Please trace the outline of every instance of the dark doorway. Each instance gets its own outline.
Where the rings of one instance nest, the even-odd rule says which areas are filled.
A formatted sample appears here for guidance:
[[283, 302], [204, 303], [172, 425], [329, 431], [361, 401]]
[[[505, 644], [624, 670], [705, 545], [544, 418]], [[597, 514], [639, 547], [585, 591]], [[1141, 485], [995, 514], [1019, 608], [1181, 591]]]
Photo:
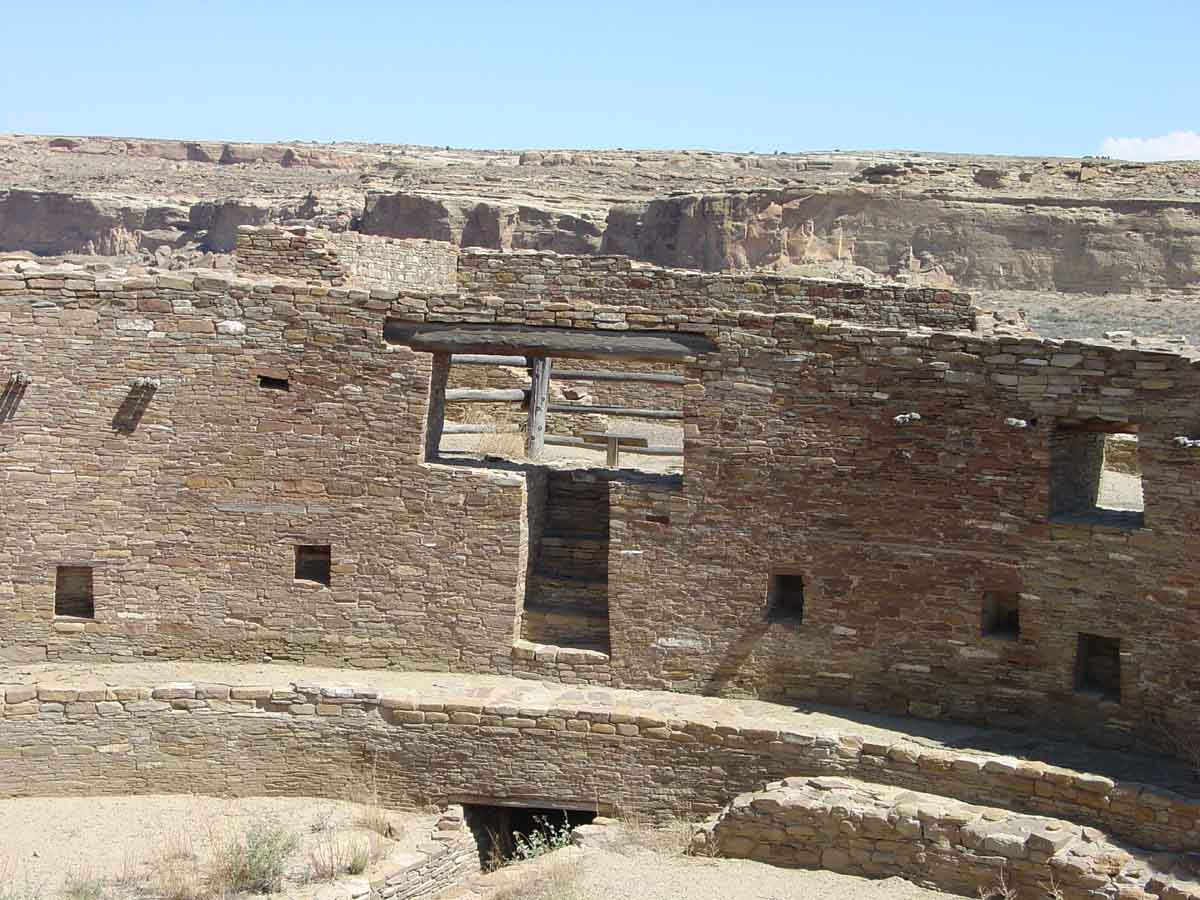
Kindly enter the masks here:
[[542, 807], [532, 807], [464, 804], [466, 822], [474, 835], [479, 849], [480, 863], [484, 871], [496, 868], [517, 857], [520, 845], [543, 840], [552, 842], [556, 839], [567, 834], [576, 826], [590, 823], [596, 815], [595, 811]]

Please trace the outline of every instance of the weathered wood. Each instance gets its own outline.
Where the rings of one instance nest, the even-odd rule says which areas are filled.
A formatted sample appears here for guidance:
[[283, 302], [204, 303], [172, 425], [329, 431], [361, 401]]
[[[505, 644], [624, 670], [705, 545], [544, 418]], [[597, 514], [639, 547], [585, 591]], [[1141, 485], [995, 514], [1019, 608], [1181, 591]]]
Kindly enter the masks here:
[[446, 389], [450, 368], [450, 358], [448, 354], [440, 353], [434, 355], [432, 362], [425, 436], [425, 459], [434, 460], [438, 458], [444, 423]]
[[446, 402], [524, 402], [527, 392], [523, 389], [475, 389], [465, 388], [446, 390], [445, 395]]
[[458, 354], [518, 354], [564, 358], [611, 359], [676, 362], [693, 360], [716, 349], [715, 343], [700, 335], [666, 331], [611, 331], [532, 327], [516, 325], [421, 323], [388, 318], [384, 327], [384, 339], [390, 343], [404, 345], [423, 352]]
[[597, 381], [634, 382], [680, 385], [688, 383], [688, 379], [682, 376], [663, 373], [635, 372], [626, 373], [613, 371], [583, 370], [566, 370], [558, 369], [554, 375], [554, 379], [562, 381], [588, 380]]
[[549, 389], [551, 378], [551, 360], [546, 357], [533, 357], [531, 361], [531, 386], [529, 396], [526, 447], [527, 456], [531, 459], [538, 459], [544, 448], [547, 412], [549, 405]]
[[604, 432], [584, 432], [580, 435], [586, 443], [592, 443], [605, 444], [609, 440], [614, 438], [620, 441], [622, 446], [637, 447], [645, 447], [649, 445], [648, 439], [644, 436], [627, 432], [608, 431]]
[[635, 417], [639, 418], [680, 420], [684, 417], [682, 411], [674, 410], [646, 409], [606, 406], [598, 406], [578, 404], [550, 404], [548, 412], [556, 413], [598, 414], [619, 417]]
[[[634, 447], [622, 448], [622, 452], [636, 455], [657, 456], [683, 456], [683, 449], [678, 447], [672, 447], [661, 445], [652, 445], [645, 447]], [[583, 449], [597, 449], [595, 445], [589, 443], [578, 437], [548, 434], [545, 439], [546, 445], [572, 447]]]
[[526, 367], [527, 363], [526, 356], [512, 356], [481, 354], [453, 354], [452, 359], [452, 365], [481, 365]]
[[443, 427], [443, 434], [486, 434], [509, 433], [518, 433], [522, 430], [519, 425], [511, 423], [477, 424], [473, 423], [462, 423], [446, 422]]

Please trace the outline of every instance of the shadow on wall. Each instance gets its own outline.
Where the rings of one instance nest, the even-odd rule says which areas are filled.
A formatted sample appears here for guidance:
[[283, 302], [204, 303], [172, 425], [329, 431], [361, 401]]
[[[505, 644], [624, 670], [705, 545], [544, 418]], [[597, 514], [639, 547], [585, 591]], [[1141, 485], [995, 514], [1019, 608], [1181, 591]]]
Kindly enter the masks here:
[[112, 428], [119, 433], [128, 435], [133, 433], [137, 428], [144, 414], [155, 394], [159, 385], [157, 380], [147, 379], [139, 379], [132, 385], [128, 394], [117, 411], [112, 421]]
[[0, 396], [0, 425], [13, 419], [30, 383], [29, 376], [22, 373], [13, 373]]

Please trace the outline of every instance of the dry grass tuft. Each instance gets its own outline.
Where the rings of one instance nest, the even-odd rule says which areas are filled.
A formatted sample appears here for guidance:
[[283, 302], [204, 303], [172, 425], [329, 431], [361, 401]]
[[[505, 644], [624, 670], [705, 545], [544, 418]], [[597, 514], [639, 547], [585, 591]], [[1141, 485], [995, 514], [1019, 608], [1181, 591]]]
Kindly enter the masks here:
[[579, 883], [582, 872], [582, 861], [576, 855], [562, 859], [548, 860], [534, 872], [515, 878], [513, 882], [502, 887], [490, 895], [489, 900], [593, 900], [592, 895], [585, 896]]
[[66, 900], [102, 900], [106, 895], [106, 885], [104, 879], [87, 870], [79, 869], [74, 869], [67, 874], [64, 880], [61, 895]]
[[216, 849], [208, 882], [218, 892], [233, 894], [250, 892], [263, 893], [280, 890], [289, 859], [299, 846], [298, 836], [274, 822], [255, 822], [245, 833], [235, 836]]

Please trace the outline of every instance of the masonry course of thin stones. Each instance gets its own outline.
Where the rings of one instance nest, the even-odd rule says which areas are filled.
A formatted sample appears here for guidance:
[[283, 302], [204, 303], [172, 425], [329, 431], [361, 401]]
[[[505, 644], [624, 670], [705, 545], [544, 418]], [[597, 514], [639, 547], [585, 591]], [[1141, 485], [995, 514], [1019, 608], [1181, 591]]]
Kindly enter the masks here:
[[240, 226], [237, 233], [236, 262], [238, 270], [247, 274], [264, 274], [316, 284], [398, 286], [428, 290], [448, 289], [454, 285], [459, 248], [446, 243], [427, 240], [403, 240], [365, 235], [354, 232], [332, 233], [304, 227], [293, 228]]
[[1200, 886], [1193, 868], [1180, 856], [1132, 850], [1117, 845], [1099, 831], [1053, 818], [1028, 816], [912, 791], [869, 785], [849, 778], [789, 778], [761, 790], [740, 795], [697, 832], [694, 846], [727, 858], [744, 858], [786, 867], [815, 868], [874, 878], [901, 876], [924, 886], [970, 897], [993, 896], [1005, 888], [1022, 897], [1058, 897], [1064, 899], [1158, 897], [1168, 900], [1191, 900], [1200, 896]]
[[[312, 285], [201, 273], [136, 276], [35, 272], [0, 275], [0, 367], [32, 376], [14, 417], [0, 425], [6, 540], [0, 558], [11, 577], [0, 583], [0, 657], [7, 659], [272, 659], [361, 667], [422, 668], [600, 681], [614, 685], [845, 704], [903, 713], [1072, 731], [1112, 743], [1156, 745], [1178, 753], [1196, 735], [1194, 657], [1184, 636], [1200, 628], [1194, 555], [1200, 455], [1176, 440], [1200, 431], [1200, 378], [1192, 354], [891, 326], [895, 292], [770, 278], [773, 294], [750, 289], [760, 279], [636, 272], [618, 259], [465, 253], [455, 293]], [[420, 458], [429, 382], [429, 357], [382, 342], [385, 317], [417, 322], [493, 322], [607, 330], [648, 328], [703, 332], [718, 350], [684, 365], [685, 474], [673, 484], [617, 478], [610, 482], [609, 606], [612, 652], [607, 662], [516, 642], [523, 574], [521, 520], [527, 489], [524, 473], [428, 463]], [[1131, 530], [1048, 520], [1049, 445], [1056, 422], [1094, 419], [1138, 426], [1147, 527]], [[1120, 638], [1122, 702], [1076, 692], [1072, 663], [1080, 631]], [[95, 621], [54, 620], [54, 566], [96, 567], [97, 613]], [[806, 616], [801, 626], [769, 623], [764, 616], [769, 572], [779, 564], [805, 572]], [[999, 587], [1021, 594], [1021, 639], [1001, 642], [980, 635], [980, 597]], [[292, 582], [292, 551], [298, 543], [336, 548], [330, 588]], [[135, 432], [113, 433], [112, 418], [138, 377], [162, 381]], [[912, 320], [943, 303], [962, 324], [955, 300], [919, 290], [897, 308]], [[537, 296], [516, 286], [532, 269], [560, 285]], [[290, 393], [260, 392], [257, 375], [290, 376]], [[861, 321], [840, 323], [798, 311], [828, 308]]]
[[690, 709], [664, 695], [561, 687], [521, 688], [521, 683], [428, 677], [430, 683], [401, 689], [304, 681], [244, 683], [230, 666], [225, 681], [149, 683], [132, 678], [125, 684], [57, 686], [53, 679], [6, 687], [0, 714], [0, 797], [89, 793], [140, 793], [170, 790], [186, 772], [190, 789], [214, 794], [289, 793], [341, 796], [361, 778], [375, 778], [385, 803], [472, 802], [472, 798], [527, 800], [544, 806], [600, 803], [602, 810], [624, 805], [656, 816], [715, 811], [732, 796], [781, 777], [834, 775], [1088, 824], [1143, 847], [1168, 851], [1200, 850], [1200, 800], [1160, 787], [979, 751], [934, 747], [846, 722], [835, 732], [783, 711], [699, 697]]

